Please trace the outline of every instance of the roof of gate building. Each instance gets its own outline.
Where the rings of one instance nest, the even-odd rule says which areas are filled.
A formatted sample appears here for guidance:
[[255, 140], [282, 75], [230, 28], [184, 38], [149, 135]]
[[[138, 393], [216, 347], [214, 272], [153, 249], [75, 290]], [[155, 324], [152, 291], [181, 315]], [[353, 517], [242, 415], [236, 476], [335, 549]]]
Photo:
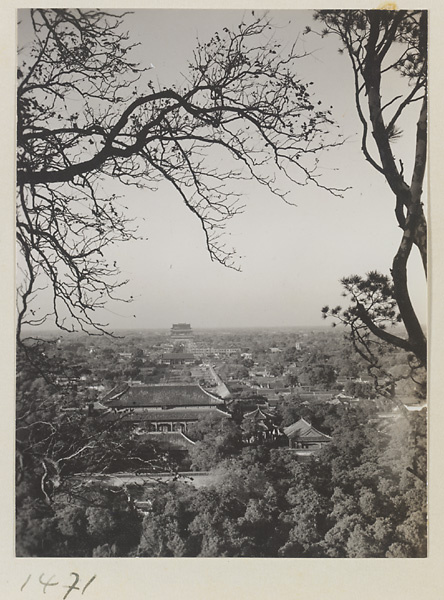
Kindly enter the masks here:
[[195, 409], [184, 409], [176, 408], [153, 410], [146, 410], [146, 411], [129, 408], [119, 409], [110, 409], [105, 418], [112, 420], [120, 418], [125, 421], [146, 422], [179, 422], [196, 421], [201, 417], [211, 414], [216, 414], [221, 417], [231, 418], [231, 414], [221, 410], [215, 406], [205, 410], [197, 408]]
[[158, 384], [130, 386], [119, 395], [115, 396], [106, 403], [108, 407], [144, 407], [142, 406], [160, 407], [200, 406], [223, 405], [224, 401], [204, 389], [200, 386], [195, 384], [174, 384]]

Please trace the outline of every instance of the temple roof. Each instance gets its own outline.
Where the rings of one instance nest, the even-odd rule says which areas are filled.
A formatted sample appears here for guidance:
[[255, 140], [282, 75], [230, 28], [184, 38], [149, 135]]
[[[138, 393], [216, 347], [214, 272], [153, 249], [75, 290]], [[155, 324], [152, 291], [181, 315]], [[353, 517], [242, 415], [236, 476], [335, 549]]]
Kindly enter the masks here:
[[110, 390], [105, 393], [98, 401], [104, 404], [108, 404], [112, 401], [120, 397], [128, 388], [128, 383], [119, 383]]
[[202, 406], [223, 405], [224, 401], [218, 398], [198, 385], [194, 384], [150, 384], [138, 386], [127, 386], [126, 390], [110, 399], [106, 404], [110, 407], [157, 407], [167, 406], [172, 407], [179, 406]]
[[331, 437], [319, 431], [312, 425], [304, 419], [302, 418], [295, 423], [285, 428], [284, 427], [284, 432], [287, 437], [291, 439], [298, 439], [314, 441], [331, 441]]
[[223, 411], [214, 406], [208, 409], [186, 409], [176, 408], [141, 411], [136, 410], [132, 411], [131, 408], [127, 408], [119, 410], [117, 408], [108, 412], [106, 416], [111, 419], [122, 415], [125, 421], [129, 421], [164, 422], [175, 422], [196, 421], [201, 417], [210, 414], [216, 414], [224, 417], [231, 418], [231, 414]]

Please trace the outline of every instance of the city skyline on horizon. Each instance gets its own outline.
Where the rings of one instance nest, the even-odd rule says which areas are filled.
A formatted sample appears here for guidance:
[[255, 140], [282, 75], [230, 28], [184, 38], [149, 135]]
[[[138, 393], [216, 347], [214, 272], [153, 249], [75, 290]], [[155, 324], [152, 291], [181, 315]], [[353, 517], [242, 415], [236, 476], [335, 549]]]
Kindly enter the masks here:
[[[318, 324], [300, 325], [267, 325], [233, 326], [229, 325], [207, 326], [191, 325], [192, 332], [211, 331], [247, 331], [251, 330], [266, 331], [322, 330], [327, 332], [338, 333], [347, 333], [346, 328], [339, 325], [333, 326], [331, 321]], [[107, 330], [104, 334], [92, 334], [81, 331], [64, 331], [54, 327], [44, 327], [38, 328], [39, 335], [52, 335], [57, 334], [59, 337], [76, 335], [94, 338], [111, 338], [120, 336], [113, 336], [113, 333], [122, 332], [133, 334], [139, 334], [145, 332], [171, 332], [172, 324], [150, 327], [121, 327]], [[24, 328], [24, 334], [35, 332], [36, 328]], [[386, 329], [389, 331], [396, 331], [402, 325], [395, 325], [394, 327]]]

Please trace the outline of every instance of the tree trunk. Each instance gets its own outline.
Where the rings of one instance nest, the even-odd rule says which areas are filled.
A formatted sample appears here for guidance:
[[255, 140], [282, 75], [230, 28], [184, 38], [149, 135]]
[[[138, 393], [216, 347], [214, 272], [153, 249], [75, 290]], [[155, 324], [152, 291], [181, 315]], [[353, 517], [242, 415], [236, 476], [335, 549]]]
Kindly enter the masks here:
[[392, 276], [394, 287], [394, 295], [397, 302], [401, 317], [405, 326], [412, 351], [425, 368], [427, 365], [427, 341], [410, 299], [407, 280], [407, 262], [410, 255], [415, 236], [417, 215], [411, 213], [406, 220], [406, 224], [401, 242], [393, 261], [392, 270]]
[[417, 125], [415, 156], [415, 161], [410, 189], [411, 190], [412, 210], [416, 213], [414, 235], [413, 241], [420, 251], [421, 256], [425, 273], [427, 277], [427, 226], [422, 204], [421, 200], [422, 196], [427, 154], [427, 98], [425, 94]]

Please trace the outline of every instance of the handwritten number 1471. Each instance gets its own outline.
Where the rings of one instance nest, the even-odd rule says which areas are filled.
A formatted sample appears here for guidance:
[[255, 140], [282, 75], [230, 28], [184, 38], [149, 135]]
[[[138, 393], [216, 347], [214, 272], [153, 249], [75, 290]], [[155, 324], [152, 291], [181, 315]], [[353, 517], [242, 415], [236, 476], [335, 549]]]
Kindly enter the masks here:
[[[63, 585], [62, 587], [67, 589], [67, 590], [63, 597], [63, 600], [66, 600], [71, 592], [75, 590], [81, 591], [82, 595], [94, 580], [96, 577], [96, 575], [89, 579], [86, 584], [82, 587], [78, 585], [80, 582], [80, 577], [78, 573], [73, 572], [72, 571], [70, 575], [74, 578], [70, 585]], [[38, 580], [42, 587], [43, 593], [46, 593], [47, 589], [60, 585], [60, 581], [55, 581], [55, 576], [51, 575], [49, 579], [42, 573]], [[29, 582], [31, 578], [30, 574], [21, 587], [21, 592]]]

